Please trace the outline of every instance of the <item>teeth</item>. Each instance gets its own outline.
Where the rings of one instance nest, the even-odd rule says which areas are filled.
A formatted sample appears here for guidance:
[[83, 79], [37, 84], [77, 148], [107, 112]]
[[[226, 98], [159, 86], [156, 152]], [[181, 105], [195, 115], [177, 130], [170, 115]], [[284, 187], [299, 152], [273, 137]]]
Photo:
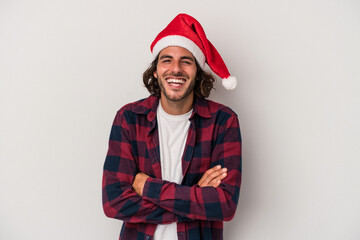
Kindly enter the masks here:
[[186, 81], [182, 79], [167, 79], [166, 81], [169, 83], [173, 83], [182, 84]]

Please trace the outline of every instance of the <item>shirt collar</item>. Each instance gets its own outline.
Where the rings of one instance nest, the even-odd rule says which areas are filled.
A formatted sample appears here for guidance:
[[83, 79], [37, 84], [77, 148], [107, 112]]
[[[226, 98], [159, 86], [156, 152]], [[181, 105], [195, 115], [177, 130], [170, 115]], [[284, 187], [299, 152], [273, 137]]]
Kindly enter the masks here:
[[200, 117], [207, 118], [211, 118], [210, 111], [208, 104], [208, 102], [206, 99], [198, 97], [195, 94], [193, 108], [193, 113], [191, 117], [192, 119], [195, 114], [196, 114], [200, 116]]
[[156, 111], [159, 104], [159, 98], [154, 95], [150, 95], [149, 97], [140, 101], [140, 102], [132, 111], [137, 114], [142, 114], [147, 115], [147, 119], [151, 122], [155, 119], [156, 115]]
[[[147, 119], [151, 122], [156, 118], [156, 111], [159, 104], [159, 98], [154, 95], [150, 95], [149, 97], [141, 101], [140, 102], [132, 111], [137, 114], [143, 114], [147, 115]], [[203, 98], [198, 97], [195, 95], [194, 97], [193, 112], [191, 117], [189, 118], [192, 119], [196, 113], [198, 115], [201, 117], [206, 118], [211, 118], [210, 111], [207, 100]]]

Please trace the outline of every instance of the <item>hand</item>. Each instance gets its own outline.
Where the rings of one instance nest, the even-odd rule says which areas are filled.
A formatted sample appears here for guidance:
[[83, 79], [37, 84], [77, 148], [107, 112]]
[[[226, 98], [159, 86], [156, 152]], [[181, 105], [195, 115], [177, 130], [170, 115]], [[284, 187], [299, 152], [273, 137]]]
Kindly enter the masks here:
[[206, 171], [200, 180], [199, 179], [198, 185], [201, 187], [205, 187], [210, 186], [215, 188], [219, 186], [221, 182], [227, 175], [227, 168], [221, 168], [220, 164]]
[[143, 189], [146, 181], [149, 176], [141, 172], [139, 172], [135, 177], [135, 178], [132, 185], [133, 188], [138, 195], [142, 196], [143, 192]]

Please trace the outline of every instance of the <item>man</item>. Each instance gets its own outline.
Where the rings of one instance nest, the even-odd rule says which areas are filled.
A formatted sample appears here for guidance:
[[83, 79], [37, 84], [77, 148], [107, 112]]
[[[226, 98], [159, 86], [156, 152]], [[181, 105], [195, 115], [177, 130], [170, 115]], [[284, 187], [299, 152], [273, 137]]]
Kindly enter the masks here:
[[230, 221], [234, 216], [239, 197], [241, 178], [241, 139], [237, 115], [227, 107], [206, 99], [213, 87], [214, 77], [203, 70], [205, 63], [219, 76], [223, 78], [223, 85], [228, 89], [233, 89], [236, 85], [235, 77], [231, 77], [220, 55], [208, 40], [200, 24], [192, 16], [180, 14], [157, 36], [150, 47], [155, 59], [143, 76], [144, 83], [152, 96], [124, 106], [118, 111], [111, 130], [108, 153], [104, 165], [103, 188], [103, 206], [105, 214], [109, 217], [124, 220], [119, 239], [127, 240], [142, 239], [168, 240], [177, 239], [223, 239], [223, 221]]

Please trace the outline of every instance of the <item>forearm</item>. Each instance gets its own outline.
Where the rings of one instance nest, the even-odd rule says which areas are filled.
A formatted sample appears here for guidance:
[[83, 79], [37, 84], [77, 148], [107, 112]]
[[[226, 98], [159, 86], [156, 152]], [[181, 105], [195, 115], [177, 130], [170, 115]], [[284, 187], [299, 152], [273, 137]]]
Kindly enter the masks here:
[[[192, 187], [180, 185], [154, 178], [148, 178], [145, 184], [143, 192], [143, 198], [175, 214], [188, 218], [193, 219], [215, 221], [228, 221], [232, 219], [235, 213], [240, 189], [239, 186], [234, 186], [230, 185], [224, 181], [218, 188], [210, 187], [201, 187], [197, 185], [192, 186]], [[237, 173], [231, 171], [228, 175], [229, 181], [234, 178], [240, 178]]]
[[151, 202], [144, 199], [133, 190], [126, 180], [117, 179], [113, 184], [108, 184], [114, 180], [108, 173], [104, 172], [103, 189], [103, 208], [107, 217], [118, 219], [126, 222], [137, 223], [141, 222], [145, 223], [162, 224], [176, 222], [191, 221], [185, 217], [177, 215]]
[[103, 208], [106, 216], [133, 223], [142, 222], [158, 224], [161, 223], [169, 223], [179, 221], [184, 221], [184, 219], [150, 202], [145, 200], [135, 192], [132, 186], [135, 177], [138, 172], [138, 167], [134, 155], [132, 147], [129, 140], [130, 134], [128, 130], [128, 126], [124, 121], [123, 114], [118, 113], [114, 121], [110, 136], [108, 153], [104, 164], [102, 189], [103, 203]]
[[189, 218], [194, 219], [216, 221], [227, 221], [232, 219], [235, 213], [239, 197], [241, 178], [241, 167], [242, 163], [241, 156], [241, 136], [237, 118], [234, 114], [221, 128], [215, 140], [215, 144], [212, 150], [211, 161], [212, 166], [220, 164], [228, 170], [226, 178], [221, 183], [219, 187], [201, 187], [197, 184], [193, 186], [185, 186], [153, 178], [148, 178], [144, 186], [143, 193], [143, 198], [173, 213]]

